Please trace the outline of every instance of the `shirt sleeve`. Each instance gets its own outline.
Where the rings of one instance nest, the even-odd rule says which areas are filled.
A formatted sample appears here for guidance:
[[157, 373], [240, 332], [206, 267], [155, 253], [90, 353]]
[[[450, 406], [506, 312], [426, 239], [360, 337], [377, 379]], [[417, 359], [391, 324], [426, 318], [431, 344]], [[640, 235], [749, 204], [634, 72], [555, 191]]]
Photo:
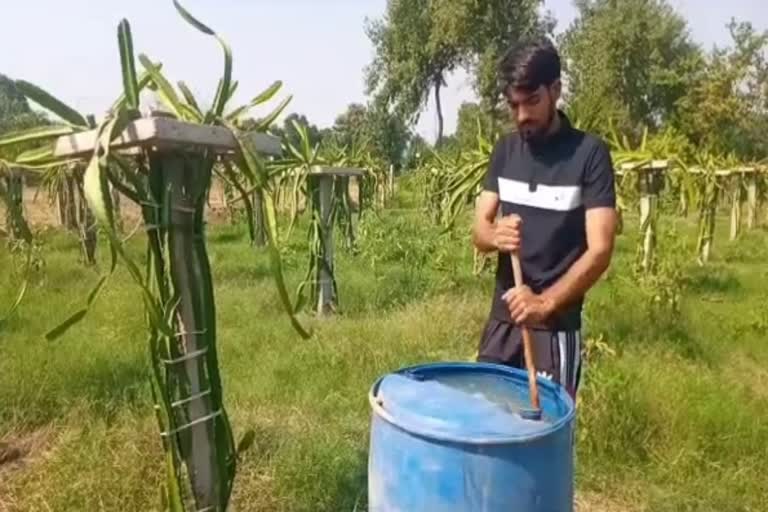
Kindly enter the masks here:
[[605, 143], [599, 142], [587, 162], [582, 185], [582, 199], [585, 209], [604, 207], [610, 207], [615, 208], [616, 202], [614, 167], [609, 149]]
[[484, 190], [493, 192], [498, 194], [498, 178], [502, 173], [503, 168], [505, 164], [504, 150], [505, 144], [505, 139], [501, 138], [496, 143], [489, 159], [489, 164], [483, 183], [483, 188]]

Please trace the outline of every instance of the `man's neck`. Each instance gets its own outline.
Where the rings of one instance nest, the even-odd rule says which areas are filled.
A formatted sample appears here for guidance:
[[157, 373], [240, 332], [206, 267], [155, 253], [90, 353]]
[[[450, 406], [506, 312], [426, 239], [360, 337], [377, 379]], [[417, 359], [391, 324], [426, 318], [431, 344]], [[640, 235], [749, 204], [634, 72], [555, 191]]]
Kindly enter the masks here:
[[549, 126], [547, 133], [548, 136], [551, 136], [556, 133], [560, 130], [562, 124], [559, 113], [558, 111], [555, 111], [555, 114]]

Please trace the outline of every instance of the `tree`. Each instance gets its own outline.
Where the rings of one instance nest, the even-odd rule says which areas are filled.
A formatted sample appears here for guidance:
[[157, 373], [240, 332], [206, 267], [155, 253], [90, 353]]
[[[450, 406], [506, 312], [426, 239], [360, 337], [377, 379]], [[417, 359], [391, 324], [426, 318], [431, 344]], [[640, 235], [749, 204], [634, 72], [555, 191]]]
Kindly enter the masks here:
[[462, 66], [475, 76], [475, 88], [492, 120], [498, 118], [497, 63], [509, 46], [532, 35], [549, 31], [553, 26], [551, 18], [541, 19], [538, 9], [543, 3], [539, 0], [389, 0], [385, 17], [368, 25], [367, 31], [376, 51], [376, 56], [366, 71], [369, 94], [374, 94], [380, 98], [408, 123], [415, 123], [424, 107], [431, 91], [434, 91], [438, 122], [437, 143], [443, 138], [444, 119], [440, 94], [447, 74]]
[[757, 33], [749, 22], [738, 23], [733, 19], [728, 25], [733, 41], [733, 48], [715, 48], [707, 60], [705, 72], [700, 74], [686, 96], [680, 100], [675, 124], [698, 146], [705, 146], [719, 153], [734, 152], [738, 157], [761, 159], [768, 155], [768, 141], [764, 140], [768, 127], [768, 63], [765, 58], [768, 47], [768, 32]]
[[459, 107], [456, 132], [456, 138], [459, 146], [463, 151], [477, 148], [477, 138], [479, 133], [487, 134], [488, 122], [488, 118], [487, 113], [483, 111], [482, 105], [475, 103], [465, 102]]
[[44, 117], [34, 112], [30, 107], [25, 96], [17, 89], [13, 81], [5, 75], [0, 74], [0, 133], [3, 133], [27, 128], [38, 125], [44, 122]]
[[351, 103], [345, 111], [336, 117], [332, 130], [335, 140], [342, 145], [349, 146], [366, 137], [370, 137], [371, 134], [367, 123], [368, 111], [367, 107], [358, 103]]
[[575, 0], [579, 15], [561, 37], [560, 43], [567, 80], [566, 100], [569, 111], [586, 129], [605, 130], [612, 121], [621, 132], [638, 132], [642, 124], [656, 129], [673, 115], [677, 103], [689, 90], [693, 80], [703, 72], [703, 58], [701, 50], [690, 38], [686, 21], [664, 0]]
[[465, 4], [465, 19], [458, 25], [464, 28], [453, 36], [455, 41], [466, 40], [469, 47], [465, 50], [469, 70], [474, 78], [474, 88], [481, 101], [481, 106], [492, 131], [498, 130], [504, 108], [498, 83], [498, 64], [509, 48], [515, 45], [543, 35], [551, 35], [555, 25], [555, 20], [550, 14], [542, 15], [539, 10], [545, 3], [541, 0], [452, 0]]
[[310, 144], [314, 145], [322, 141], [323, 136], [321, 130], [315, 125], [309, 122], [305, 115], [296, 113], [291, 113], [283, 120], [282, 127], [276, 124], [269, 129], [270, 133], [285, 140], [296, 147], [300, 145], [301, 141], [300, 137], [293, 123], [306, 127], [309, 138]]
[[406, 170], [414, 170], [431, 158], [431, 147], [427, 141], [420, 135], [416, 134], [410, 140], [407, 147], [403, 168]]
[[348, 109], [337, 117], [333, 126], [331, 138], [341, 145], [350, 147], [359, 144], [363, 144], [366, 151], [386, 164], [394, 166], [396, 170], [401, 170], [410, 134], [404, 122], [397, 115], [389, 113], [382, 104], [374, 104], [367, 106], [357, 103], [348, 105]]
[[445, 84], [445, 74], [457, 68], [460, 58], [460, 49], [446, 44], [439, 37], [440, 28], [437, 24], [432, 12], [439, 3], [428, 0], [388, 0], [386, 15], [383, 20], [377, 20], [367, 25], [366, 32], [375, 47], [376, 55], [372, 63], [366, 70], [367, 92], [376, 94], [387, 107], [392, 106], [396, 115], [410, 123], [415, 123], [426, 102], [430, 92], [434, 90], [438, 121], [438, 141], [443, 137], [444, 119], [442, 110], [441, 89]]

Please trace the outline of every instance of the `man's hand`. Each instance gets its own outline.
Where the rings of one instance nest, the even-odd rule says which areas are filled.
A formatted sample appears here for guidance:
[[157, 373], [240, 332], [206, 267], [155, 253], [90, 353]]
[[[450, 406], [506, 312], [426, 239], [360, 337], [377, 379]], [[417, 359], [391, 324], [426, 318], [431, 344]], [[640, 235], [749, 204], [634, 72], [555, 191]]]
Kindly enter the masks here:
[[553, 310], [551, 301], [540, 295], [534, 294], [528, 286], [517, 286], [507, 291], [501, 298], [507, 303], [511, 317], [516, 324], [531, 325], [541, 324], [552, 314]]
[[519, 250], [521, 241], [520, 230], [522, 222], [521, 218], [516, 215], [510, 215], [501, 218], [497, 222], [494, 231], [494, 244], [499, 252], [504, 252], [511, 253]]

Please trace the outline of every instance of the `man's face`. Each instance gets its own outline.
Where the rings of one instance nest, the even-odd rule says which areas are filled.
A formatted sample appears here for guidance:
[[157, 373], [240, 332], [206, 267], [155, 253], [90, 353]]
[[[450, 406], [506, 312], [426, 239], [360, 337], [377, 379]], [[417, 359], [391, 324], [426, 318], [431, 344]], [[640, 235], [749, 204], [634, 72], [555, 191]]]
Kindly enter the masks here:
[[541, 85], [538, 89], [528, 90], [517, 88], [510, 88], [507, 97], [516, 125], [522, 137], [527, 140], [541, 140], [546, 134], [556, 114], [556, 103], [559, 96], [559, 81], [548, 87]]

